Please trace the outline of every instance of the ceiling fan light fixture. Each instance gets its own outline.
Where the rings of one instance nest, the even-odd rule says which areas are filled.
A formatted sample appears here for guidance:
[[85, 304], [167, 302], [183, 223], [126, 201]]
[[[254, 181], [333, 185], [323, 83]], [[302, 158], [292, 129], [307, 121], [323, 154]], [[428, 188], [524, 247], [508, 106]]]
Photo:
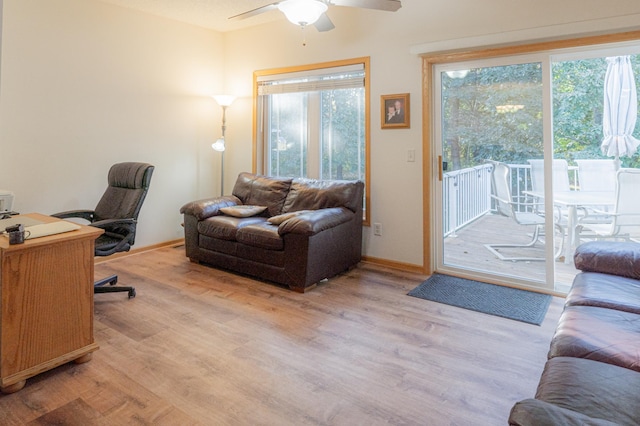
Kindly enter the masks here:
[[285, 15], [290, 22], [300, 26], [310, 25], [316, 22], [319, 18], [328, 8], [324, 2], [317, 0], [286, 0], [279, 3], [277, 6]]

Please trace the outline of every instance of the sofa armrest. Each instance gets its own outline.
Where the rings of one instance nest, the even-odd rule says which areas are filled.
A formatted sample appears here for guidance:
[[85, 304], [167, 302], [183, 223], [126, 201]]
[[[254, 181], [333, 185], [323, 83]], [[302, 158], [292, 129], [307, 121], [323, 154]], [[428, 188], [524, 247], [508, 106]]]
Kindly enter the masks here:
[[181, 214], [195, 216], [199, 221], [210, 217], [218, 215], [220, 208], [228, 207], [242, 204], [240, 199], [232, 195], [220, 197], [200, 200], [190, 202], [181, 207], [180, 212]]
[[308, 235], [313, 235], [347, 222], [353, 218], [354, 214], [352, 211], [343, 207], [338, 207], [334, 208], [327, 208], [310, 211], [291, 218], [280, 224], [278, 228], [278, 233], [282, 236], [289, 233]]
[[635, 279], [640, 279], [640, 244], [632, 242], [592, 241], [580, 245], [576, 250], [574, 257], [575, 267], [585, 272], [596, 272], [627, 277]]
[[554, 405], [544, 401], [533, 399], [526, 399], [515, 404], [511, 411], [509, 418], [509, 426], [557, 426], [561, 425], [566, 426], [612, 426], [616, 424], [607, 420], [592, 418], [581, 413], [577, 412]]

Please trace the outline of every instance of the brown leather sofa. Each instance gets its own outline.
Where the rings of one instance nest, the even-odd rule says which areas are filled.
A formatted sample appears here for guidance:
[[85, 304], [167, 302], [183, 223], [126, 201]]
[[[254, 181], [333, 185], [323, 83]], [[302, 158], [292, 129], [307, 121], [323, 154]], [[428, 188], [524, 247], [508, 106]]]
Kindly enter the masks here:
[[[183, 206], [186, 255], [193, 261], [226, 269], [284, 285], [300, 293], [315, 286], [321, 280], [332, 277], [355, 266], [361, 260], [363, 201], [363, 183], [359, 181], [323, 181], [298, 178], [294, 179], [269, 177], [242, 172], [238, 177], [231, 195], [191, 202]], [[244, 213], [252, 207], [262, 207], [265, 211]]]
[[534, 399], [517, 402], [510, 413], [509, 425], [640, 425], [640, 244], [629, 242], [586, 242], [578, 247], [575, 256], [575, 266], [582, 271], [576, 276], [566, 300], [565, 306], [550, 347], [548, 358]]

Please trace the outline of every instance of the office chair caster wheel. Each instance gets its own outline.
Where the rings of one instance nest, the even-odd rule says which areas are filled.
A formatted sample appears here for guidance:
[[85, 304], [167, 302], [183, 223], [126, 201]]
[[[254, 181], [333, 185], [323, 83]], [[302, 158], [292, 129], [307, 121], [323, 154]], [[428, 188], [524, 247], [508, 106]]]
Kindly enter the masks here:
[[128, 293], [128, 298], [130, 299], [136, 297], [136, 292], [135, 288], [131, 288]]

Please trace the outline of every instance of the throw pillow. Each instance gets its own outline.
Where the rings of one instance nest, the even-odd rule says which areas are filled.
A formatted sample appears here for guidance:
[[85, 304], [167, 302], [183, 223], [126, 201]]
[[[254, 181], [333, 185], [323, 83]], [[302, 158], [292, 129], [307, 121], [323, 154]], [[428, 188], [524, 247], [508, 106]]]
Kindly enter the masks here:
[[219, 210], [227, 215], [235, 217], [248, 217], [257, 215], [265, 211], [268, 208], [265, 206], [241, 205], [237, 205], [239, 206], [224, 207]]
[[295, 217], [308, 212], [313, 211], [311, 210], [300, 210], [294, 212], [286, 213], [274, 216], [267, 219], [269, 223], [276, 225], [279, 225], [285, 221], [293, 217]]

